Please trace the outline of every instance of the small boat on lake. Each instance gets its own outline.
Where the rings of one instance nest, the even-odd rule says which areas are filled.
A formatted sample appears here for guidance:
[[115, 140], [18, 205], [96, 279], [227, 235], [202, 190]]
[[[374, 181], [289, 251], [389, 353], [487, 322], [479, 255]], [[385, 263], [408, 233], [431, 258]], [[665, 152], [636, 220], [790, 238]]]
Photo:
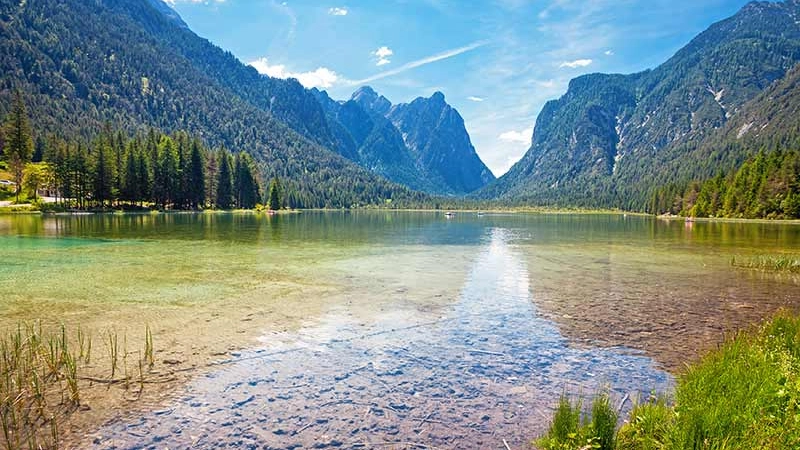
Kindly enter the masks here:
[[455, 217], [455, 212], [449, 211], [445, 213], [445, 217], [449, 219]]

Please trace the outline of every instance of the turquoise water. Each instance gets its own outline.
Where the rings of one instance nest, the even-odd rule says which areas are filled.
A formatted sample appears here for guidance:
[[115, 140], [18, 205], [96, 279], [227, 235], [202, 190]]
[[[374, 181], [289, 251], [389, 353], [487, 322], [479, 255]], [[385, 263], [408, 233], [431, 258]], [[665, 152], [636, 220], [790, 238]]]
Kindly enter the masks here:
[[[730, 258], [800, 250], [800, 227], [785, 224], [687, 223], [621, 215], [458, 215], [451, 220], [435, 213], [333, 212], [270, 217], [252, 214], [181, 214], [73, 216], [0, 216], [0, 248], [3, 254], [0, 276], [4, 307], [3, 320], [43, 318], [69, 311], [73, 321], [91, 315], [96, 324], [119, 319], [127, 311], [162, 311], [185, 317], [225, 301], [224, 315], [268, 303], [269, 309], [295, 318], [290, 326], [278, 321], [248, 331], [260, 338], [243, 351], [231, 352], [217, 365], [199, 375], [170, 401], [139, 414], [121, 413], [106, 426], [90, 433], [86, 445], [101, 448], [228, 448], [360, 447], [401, 442], [445, 448], [502, 448], [502, 439], [519, 448], [544, 428], [552, 404], [562, 391], [590, 394], [606, 386], [617, 401], [671, 387], [674, 371], [699, 352], [718, 343], [726, 331], [754, 323], [781, 307], [796, 309], [800, 283], [792, 276], [751, 272], [730, 267]], [[269, 289], [289, 284], [285, 295]]]

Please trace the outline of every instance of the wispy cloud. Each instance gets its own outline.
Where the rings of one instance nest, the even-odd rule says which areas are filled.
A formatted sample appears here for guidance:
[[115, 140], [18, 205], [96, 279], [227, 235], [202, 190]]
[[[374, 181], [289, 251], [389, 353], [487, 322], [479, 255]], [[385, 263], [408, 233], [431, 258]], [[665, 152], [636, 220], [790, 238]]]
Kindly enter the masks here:
[[382, 72], [367, 78], [360, 80], [350, 82], [356, 85], [369, 83], [374, 81], [392, 76], [429, 64], [453, 57], [476, 49], [483, 46], [487, 45], [489, 41], [483, 40], [461, 47], [443, 52], [411, 62], [405, 64], [397, 68]]
[[280, 12], [286, 16], [289, 22], [289, 26], [286, 35], [286, 45], [289, 45], [294, 39], [298, 24], [298, 20], [297, 16], [293, 10], [289, 6], [287, 2], [285, 1], [279, 3], [275, 0], [272, 0], [270, 4], [273, 9]]
[[531, 141], [533, 131], [533, 127], [521, 130], [513, 130], [502, 133], [498, 137], [501, 141], [524, 144], [529, 144]]
[[609, 49], [610, 50], [607, 50], [603, 53], [607, 56], [613, 56], [615, 54], [613, 50]]
[[556, 80], [552, 79], [548, 79], [550, 80], [535, 80], [534, 83], [538, 86], [545, 89], [552, 89], [556, 88], [559, 84]]
[[321, 88], [329, 88], [342, 81], [342, 77], [334, 71], [324, 67], [320, 67], [313, 71], [305, 72], [291, 72], [282, 64], [271, 65], [267, 58], [262, 57], [247, 64], [253, 67], [260, 73], [271, 77], [284, 79], [293, 78], [297, 79], [302, 85], [308, 88], [316, 87]]
[[392, 50], [386, 46], [381, 46], [371, 54], [377, 58], [376, 66], [382, 66], [391, 63], [390, 57], [394, 54], [393, 50]]
[[579, 59], [572, 61], [568, 61], [562, 62], [559, 66], [559, 68], [573, 68], [586, 67], [592, 64], [593, 60], [591, 59]]
[[348, 14], [349, 10], [345, 7], [333, 7], [328, 10], [328, 14], [335, 16], [345, 16]]
[[467, 99], [473, 102], [483, 102], [484, 100], [485, 99], [480, 97], [474, 96], [468, 96]]

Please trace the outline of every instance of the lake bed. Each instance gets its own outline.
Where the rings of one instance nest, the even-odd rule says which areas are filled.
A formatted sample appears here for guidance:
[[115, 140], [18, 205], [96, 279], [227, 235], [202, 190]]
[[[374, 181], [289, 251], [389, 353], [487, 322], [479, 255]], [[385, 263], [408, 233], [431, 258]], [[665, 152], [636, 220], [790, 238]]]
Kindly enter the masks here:
[[563, 391], [589, 395], [607, 387], [617, 403], [656, 390], [668, 390], [681, 366], [721, 341], [725, 332], [752, 324], [782, 307], [797, 309], [798, 280], [789, 276], [731, 268], [730, 257], [791, 251], [800, 247], [800, 227], [780, 224], [686, 223], [623, 215], [461, 214], [447, 220], [440, 213], [378, 212], [317, 212], [271, 217], [254, 214], [172, 214], [69, 216], [0, 216], [0, 246], [6, 263], [0, 269], [4, 306], [0, 321], [7, 329], [26, 319], [81, 324], [94, 329], [126, 329], [133, 336], [147, 325], [153, 327], [159, 361], [178, 362], [169, 368], [189, 375], [163, 391], [121, 409], [94, 405], [91, 413], [76, 413], [73, 439], [97, 448], [226, 447], [280, 448], [369, 447], [379, 445], [481, 448], [523, 445], [546, 428], [551, 407]]

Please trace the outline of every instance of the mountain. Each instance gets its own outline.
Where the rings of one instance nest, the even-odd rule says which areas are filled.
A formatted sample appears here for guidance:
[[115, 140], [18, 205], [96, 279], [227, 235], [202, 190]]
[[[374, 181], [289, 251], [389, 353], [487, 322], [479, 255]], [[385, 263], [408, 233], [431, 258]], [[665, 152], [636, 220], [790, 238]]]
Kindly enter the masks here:
[[[642, 209], [656, 185], [702, 175], [702, 145], [741, 113], [746, 105], [774, 83], [782, 79], [800, 60], [800, 0], [780, 2], [751, 2], [732, 17], [714, 24], [657, 68], [632, 75], [589, 74], [572, 80], [565, 95], [546, 104], [537, 119], [530, 149], [508, 173], [476, 195], [480, 197], [541, 204]], [[741, 162], [758, 149], [738, 145], [726, 159]]]
[[339, 153], [366, 168], [399, 183], [430, 193], [454, 195], [466, 194], [482, 187], [495, 179], [480, 159], [471, 143], [462, 118], [456, 110], [446, 103], [444, 95], [438, 92], [427, 98], [417, 98], [412, 103], [395, 105], [366, 85], [358, 89], [348, 101], [338, 102], [331, 99], [325, 92], [313, 90], [325, 110]]
[[419, 199], [424, 197], [372, 174], [329, 149], [336, 147], [324, 110], [314, 95], [294, 80], [280, 80], [263, 76], [234, 57], [191, 32], [175, 13], [158, 0], [40, 0], [32, 1], [0, 0], [0, 115], [8, 111], [14, 89], [23, 91], [36, 135], [91, 139], [108, 122], [131, 133], [153, 127], [168, 132], [182, 129], [201, 137], [208, 144], [251, 153], [258, 161], [265, 177], [279, 176], [304, 199], [304, 206], [348, 206], [361, 203], [382, 203], [386, 199]]
[[435, 193], [452, 193], [444, 183], [425, 176], [406, 147], [401, 134], [383, 114], [391, 107], [391, 103], [383, 97], [378, 95], [370, 88], [361, 88], [353, 94], [350, 100], [343, 102], [334, 101], [324, 92], [313, 90], [326, 112], [326, 116], [331, 126], [335, 130], [336, 144], [340, 154], [353, 161], [372, 172], [417, 190]]
[[[751, 100], [744, 104], [723, 126], [708, 133], [700, 139], [671, 146], [664, 150], [664, 166], [667, 177], [661, 176], [657, 178], [657, 186], [675, 182], [684, 183], [690, 180], [697, 181], [711, 178], [722, 172], [728, 172], [738, 167], [743, 161], [752, 157], [754, 153], [761, 151], [769, 152], [778, 149], [795, 149], [800, 143], [800, 63], [781, 78]], [[685, 161], [694, 161], [694, 164], [685, 164]]]
[[444, 95], [440, 92], [436, 92], [429, 98], [417, 98], [409, 104], [400, 104], [391, 108], [387, 115], [389, 119], [402, 134], [405, 143], [424, 170], [441, 178], [447, 186], [457, 193], [468, 193], [476, 190], [493, 181], [495, 177], [480, 159], [471, 143], [462, 118], [456, 110], [446, 103]]
[[188, 29], [188, 25], [183, 21], [179, 14], [165, 3], [161, 0], [149, 0], [150, 5], [156, 9], [160, 13], [164, 16], [170, 19], [174, 22], [180, 27]]
[[[668, 149], [668, 172], [676, 175], [670, 183], [656, 183], [646, 211], [657, 214], [669, 213], [703, 217], [714, 216], [746, 218], [800, 218], [800, 83], [800, 63], [748, 103], [722, 127], [709, 134], [698, 143], [683, 144]], [[698, 162], [690, 165], [680, 163], [688, 160]]]

